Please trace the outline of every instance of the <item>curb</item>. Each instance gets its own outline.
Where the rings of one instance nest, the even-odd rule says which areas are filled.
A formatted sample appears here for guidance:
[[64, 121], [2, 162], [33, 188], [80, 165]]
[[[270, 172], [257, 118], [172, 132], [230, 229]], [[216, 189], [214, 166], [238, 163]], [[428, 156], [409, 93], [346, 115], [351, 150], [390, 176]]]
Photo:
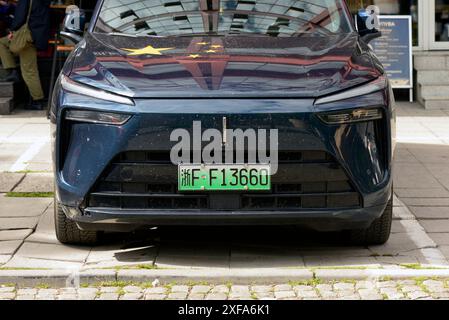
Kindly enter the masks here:
[[363, 270], [343, 269], [317, 269], [314, 273], [315, 277], [324, 281], [343, 280], [377, 280], [381, 279], [398, 280], [417, 278], [432, 278], [449, 279], [449, 269], [421, 269], [417, 270], [409, 269], [367, 269]]
[[305, 269], [238, 269], [234, 270], [224, 269], [210, 269], [206, 270], [192, 269], [168, 269], [164, 270], [119, 270], [117, 273], [117, 279], [121, 281], [131, 281], [135, 282], [144, 281], [153, 281], [157, 279], [162, 283], [167, 283], [174, 282], [178, 283], [197, 282], [205, 282], [215, 284], [221, 284], [229, 282], [234, 284], [257, 283], [274, 283], [287, 282], [292, 280], [299, 281], [304, 281], [313, 279], [314, 275], [312, 271]]
[[42, 284], [48, 285], [51, 287], [58, 287], [73, 286], [73, 280], [79, 277], [79, 283], [92, 283], [108, 281], [116, 281], [116, 271], [112, 270], [103, 270], [87, 270], [78, 273], [76, 270], [6, 270], [0, 270], [0, 284], [15, 284], [20, 287], [35, 286]]
[[449, 279], [449, 269], [422, 269], [418, 270], [406, 269], [279, 269], [238, 269], [234, 270], [224, 269], [167, 269], [141, 270], [129, 269], [123, 270], [91, 269], [78, 272], [69, 270], [0, 270], [0, 284], [14, 284], [20, 287], [35, 286], [43, 284], [53, 287], [73, 286], [73, 279], [79, 280], [80, 284], [92, 284], [102, 282], [112, 282], [119, 281], [140, 283], [147, 282], [152, 282], [157, 279], [161, 283], [174, 283], [185, 284], [195, 282], [206, 282], [212, 284], [232, 283], [237, 284], [249, 284], [286, 283], [290, 281], [304, 281], [319, 279], [326, 282], [344, 280], [376, 280], [380, 279], [397, 280], [416, 278], [432, 278]]

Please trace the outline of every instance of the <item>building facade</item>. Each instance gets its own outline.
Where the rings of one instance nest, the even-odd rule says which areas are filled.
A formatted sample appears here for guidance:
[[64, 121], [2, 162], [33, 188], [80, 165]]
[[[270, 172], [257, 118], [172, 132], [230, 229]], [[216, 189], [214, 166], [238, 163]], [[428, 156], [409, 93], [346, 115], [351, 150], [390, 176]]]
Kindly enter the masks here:
[[386, 15], [412, 15], [414, 69], [415, 73], [414, 81], [415, 91], [415, 98], [424, 106], [430, 109], [449, 108], [449, 0], [348, 0], [349, 5], [354, 12], [361, 8], [365, 8], [370, 5], [375, 5], [379, 7], [381, 14]]

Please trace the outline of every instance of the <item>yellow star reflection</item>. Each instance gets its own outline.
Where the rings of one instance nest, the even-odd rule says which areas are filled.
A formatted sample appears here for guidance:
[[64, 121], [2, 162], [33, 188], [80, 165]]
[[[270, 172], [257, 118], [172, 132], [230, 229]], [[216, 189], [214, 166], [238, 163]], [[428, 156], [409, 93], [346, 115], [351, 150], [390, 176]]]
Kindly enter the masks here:
[[216, 50], [213, 50], [209, 49], [211, 50], [207, 50], [204, 52], [209, 53], [216, 53]]
[[210, 48], [214, 49], [218, 49], [223, 47], [220, 45], [211, 45]]
[[189, 57], [193, 59], [195, 59], [201, 57], [199, 54], [190, 54]]
[[131, 52], [127, 55], [135, 56], [133, 55], [162, 55], [161, 51], [163, 51], [172, 50], [176, 48], [155, 48], [150, 45], [146, 47], [138, 49], [129, 49], [123, 48], [123, 50]]

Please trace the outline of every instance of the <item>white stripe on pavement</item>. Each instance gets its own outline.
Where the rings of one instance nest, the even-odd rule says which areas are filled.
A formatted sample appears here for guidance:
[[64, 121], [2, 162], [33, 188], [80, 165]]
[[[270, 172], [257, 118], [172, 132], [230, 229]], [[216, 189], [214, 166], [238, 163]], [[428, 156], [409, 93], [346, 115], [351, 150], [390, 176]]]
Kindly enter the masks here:
[[51, 141], [49, 137], [36, 137], [24, 136], [26, 137], [14, 138], [0, 137], [0, 144], [4, 143], [7, 144], [11, 144], [30, 143], [45, 142], [49, 142]]
[[398, 217], [407, 234], [413, 242], [430, 265], [435, 266], [443, 266], [447, 267], [449, 264], [449, 262], [438, 248], [437, 244], [431, 239], [414, 215], [410, 211], [406, 205], [399, 199], [395, 197], [395, 199], [400, 205], [403, 215]]
[[44, 141], [40, 141], [32, 144], [19, 158], [11, 167], [8, 171], [13, 172], [21, 171], [25, 170], [27, 166], [27, 163], [35, 157], [45, 145], [47, 143]]

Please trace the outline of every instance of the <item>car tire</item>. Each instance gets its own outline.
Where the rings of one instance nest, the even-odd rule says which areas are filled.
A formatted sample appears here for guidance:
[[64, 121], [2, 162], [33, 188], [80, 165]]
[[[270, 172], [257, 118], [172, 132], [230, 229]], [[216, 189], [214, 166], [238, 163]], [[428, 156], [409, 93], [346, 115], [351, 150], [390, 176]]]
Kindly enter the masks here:
[[85, 231], [80, 229], [75, 222], [69, 219], [65, 214], [62, 209], [60, 204], [55, 200], [54, 203], [55, 227], [56, 232], [56, 236], [59, 241], [64, 244], [85, 245], [94, 245], [98, 243], [99, 236], [99, 232], [95, 231]]
[[373, 222], [370, 227], [366, 229], [356, 230], [350, 230], [350, 238], [351, 244], [364, 245], [380, 245], [385, 244], [388, 240], [390, 236], [393, 217], [393, 195], [387, 205], [381, 217], [380, 217]]

